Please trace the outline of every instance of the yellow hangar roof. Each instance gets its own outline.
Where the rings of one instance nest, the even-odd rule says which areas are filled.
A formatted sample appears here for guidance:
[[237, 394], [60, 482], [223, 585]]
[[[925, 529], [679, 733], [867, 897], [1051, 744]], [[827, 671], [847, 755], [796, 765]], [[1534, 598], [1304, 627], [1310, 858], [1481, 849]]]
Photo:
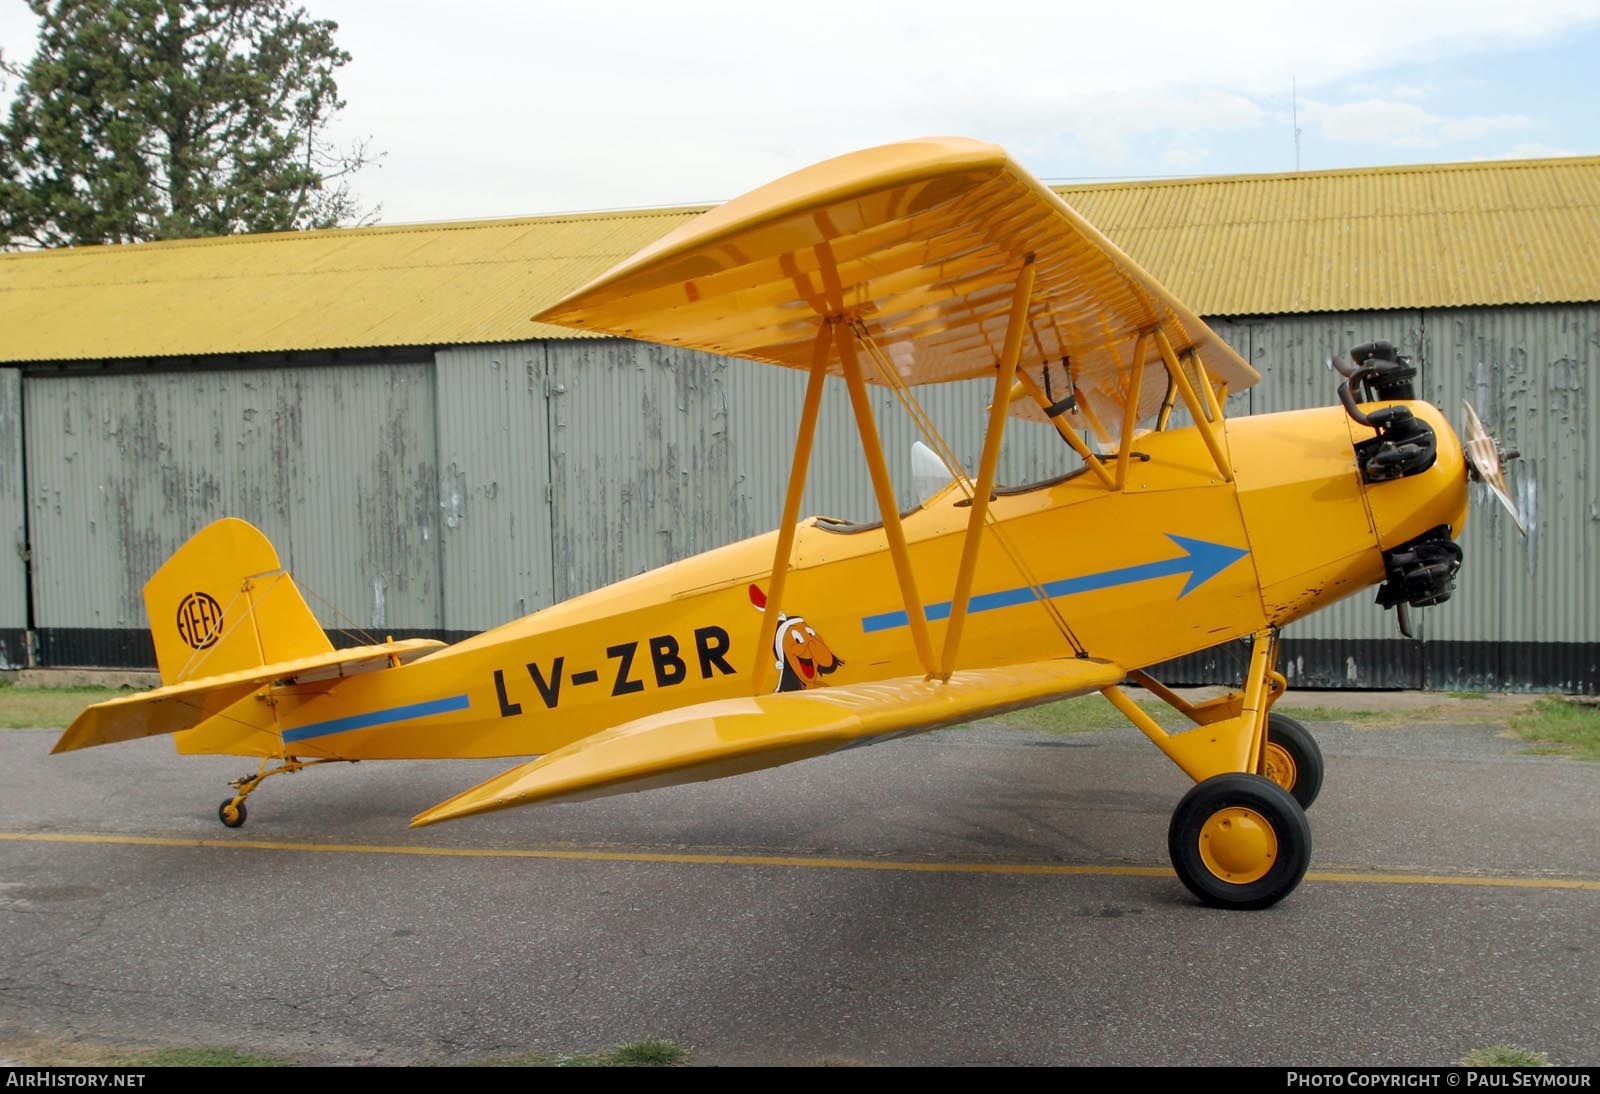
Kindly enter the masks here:
[[[670, 209], [272, 234], [0, 255], [0, 362], [82, 360], [500, 342], [583, 336], [568, 329], [533, 324], [529, 317], [703, 210]], [[1057, 187], [1066, 200], [1198, 314], [1211, 316], [1600, 301], [1600, 156]]]
[[1242, 315], [1589, 301], [1600, 300], [1600, 156], [1202, 178], [1112, 186], [1056, 187], [1065, 199], [1200, 315]]
[[700, 211], [676, 210], [325, 230], [69, 249], [0, 256], [0, 361], [70, 360], [479, 343], [576, 336], [573, 331], [531, 324], [530, 315]]

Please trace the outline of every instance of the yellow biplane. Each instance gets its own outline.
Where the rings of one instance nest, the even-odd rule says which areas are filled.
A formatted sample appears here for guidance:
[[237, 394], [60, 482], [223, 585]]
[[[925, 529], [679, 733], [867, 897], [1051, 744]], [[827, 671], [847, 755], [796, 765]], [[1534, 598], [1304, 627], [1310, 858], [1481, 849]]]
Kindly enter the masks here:
[[[1226, 420], [1223, 402], [1259, 375], [1175, 297], [996, 146], [960, 139], [929, 139], [861, 151], [805, 169], [700, 216], [538, 315], [538, 320], [796, 368], [809, 375], [779, 529], [574, 598], [449, 647], [421, 639], [334, 650], [267, 540], [246, 522], [225, 518], [196, 533], [144, 588], [163, 687], [89, 707], [60, 738], [56, 752], [170, 732], [180, 752], [259, 756], [258, 773], [236, 781], [218, 816], [229, 826], [244, 824], [246, 800], [266, 778], [314, 764], [379, 758], [537, 757], [416, 816], [416, 826], [534, 802], [571, 801], [741, 773], [1094, 691], [1105, 696], [1196, 782], [1173, 812], [1168, 847], [1179, 878], [1207, 904], [1262, 908], [1290, 893], [1306, 871], [1311, 845], [1306, 813], [1324, 778], [1320, 750], [1301, 725], [1270, 711], [1286, 685], [1276, 666], [1279, 627], [1375, 583], [1384, 607], [1439, 603], [1448, 596], [1460, 561], [1470, 462], [1499, 484], [1495, 442], [1475, 426], [1466, 449], [1439, 410], [1414, 398], [1409, 365], [1385, 343], [1364, 346], [1342, 365], [1341, 406]], [[799, 515], [824, 386], [833, 376], [846, 385], [881, 519], [865, 525]], [[911, 512], [899, 512], [865, 385], [892, 389], [954, 480]], [[981, 459], [969, 476], [920, 409], [915, 386], [983, 377], [993, 382]], [[1078, 468], [1057, 480], [1013, 490], [995, 482], [1002, 437], [1012, 414], [1052, 423]], [[1146, 667], [1244, 637], [1253, 641], [1237, 691], [1191, 704], [1149, 676]], [[1180, 710], [1195, 728], [1169, 734], [1123, 691], [1130, 680]]]

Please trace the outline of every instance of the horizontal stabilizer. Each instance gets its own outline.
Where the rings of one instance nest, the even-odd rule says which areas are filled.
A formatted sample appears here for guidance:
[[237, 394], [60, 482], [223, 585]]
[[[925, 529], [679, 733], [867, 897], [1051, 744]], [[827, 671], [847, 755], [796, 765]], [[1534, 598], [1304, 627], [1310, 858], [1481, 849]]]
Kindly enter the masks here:
[[908, 677], [854, 685], [715, 701], [642, 718], [582, 740], [513, 769], [418, 815], [411, 824], [418, 826], [523, 804], [581, 800], [729, 776], [825, 754], [853, 744], [866, 744], [970, 721], [977, 718], [1089, 692], [1121, 682], [1126, 670], [1109, 662], [1090, 659], [1063, 659], [953, 673], [948, 683]]
[[446, 644], [433, 639], [411, 639], [375, 645], [343, 649], [208, 677], [199, 678], [105, 701], [85, 709], [60, 738], [51, 752], [59, 753], [93, 746], [176, 732], [195, 727], [270, 682], [302, 682], [348, 676], [393, 664], [416, 660]]

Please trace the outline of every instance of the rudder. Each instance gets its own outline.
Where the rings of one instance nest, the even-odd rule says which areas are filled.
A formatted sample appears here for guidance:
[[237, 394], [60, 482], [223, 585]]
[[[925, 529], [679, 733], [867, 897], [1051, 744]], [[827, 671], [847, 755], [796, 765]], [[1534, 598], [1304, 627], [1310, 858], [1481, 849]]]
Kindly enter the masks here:
[[331, 652], [332, 646], [266, 536], [247, 521], [232, 517], [219, 519], [193, 535], [152, 576], [142, 589], [163, 685]]

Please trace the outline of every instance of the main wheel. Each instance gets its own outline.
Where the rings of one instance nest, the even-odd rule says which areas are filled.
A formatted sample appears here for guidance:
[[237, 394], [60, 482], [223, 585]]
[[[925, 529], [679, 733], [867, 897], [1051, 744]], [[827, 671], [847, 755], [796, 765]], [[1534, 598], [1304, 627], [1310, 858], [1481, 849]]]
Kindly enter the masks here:
[[1309, 809], [1319, 794], [1324, 778], [1324, 762], [1320, 749], [1312, 735], [1302, 724], [1286, 715], [1274, 712], [1268, 715], [1263, 775], [1292, 794], [1303, 809]]
[[1179, 878], [1201, 901], [1212, 906], [1233, 909], [1261, 909], [1278, 902], [1298, 885], [1307, 869], [1311, 848], [1311, 831], [1303, 809], [1290, 793], [1264, 777], [1240, 772], [1213, 776], [1191, 788], [1175, 809], [1169, 830], [1169, 854]]
[[230, 798], [223, 801], [218, 807], [218, 816], [221, 823], [230, 828], [237, 828], [243, 826], [247, 818], [247, 811], [244, 801], [236, 798]]

